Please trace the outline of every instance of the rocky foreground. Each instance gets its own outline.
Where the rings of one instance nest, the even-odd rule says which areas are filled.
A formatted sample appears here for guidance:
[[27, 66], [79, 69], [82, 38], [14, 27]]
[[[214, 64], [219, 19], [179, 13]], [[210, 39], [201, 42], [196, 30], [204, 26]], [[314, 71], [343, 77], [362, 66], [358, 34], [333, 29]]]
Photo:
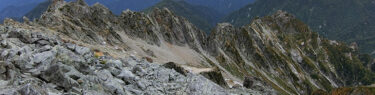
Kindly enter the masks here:
[[173, 68], [169, 69], [159, 64], [154, 64], [149, 62], [145, 59], [140, 59], [133, 56], [117, 59], [110, 56], [95, 56], [94, 51], [89, 48], [80, 46], [72, 43], [62, 41], [59, 37], [46, 34], [40, 31], [48, 32], [48, 30], [43, 30], [31, 29], [22, 25], [18, 26], [16, 21], [11, 25], [0, 25], [1, 45], [0, 80], [0, 94], [11, 95], [51, 95], [72, 94], [95, 95], [119, 94], [122, 95], [140, 94], [155, 95], [169, 94], [190, 95], [224, 95], [229, 93], [228, 91], [201, 75], [193, 74], [188, 72], [183, 74], [176, 72]]
[[211, 34], [207, 35], [185, 19], [176, 15], [168, 9], [155, 9], [148, 14], [134, 12], [127, 10], [119, 15], [115, 15], [100, 3], [89, 6], [82, 0], [74, 2], [66, 2], [62, 0], [54, 0], [46, 11], [40, 18], [33, 21], [24, 18], [25, 23], [21, 23], [8, 19], [0, 27], [1, 40], [0, 89], [0, 94], [60, 94], [101, 94], [145, 94], [158, 95], [162, 94], [195, 95], [250, 94], [304, 94], [332, 92], [339, 87], [368, 85], [375, 82], [375, 74], [365, 67], [358, 55], [358, 47], [354, 44], [350, 46], [342, 43], [321, 38], [317, 33], [311, 31], [307, 25], [297, 19], [292, 15], [282, 11], [278, 11], [273, 15], [255, 19], [248, 25], [238, 28], [226, 23], [218, 24]]

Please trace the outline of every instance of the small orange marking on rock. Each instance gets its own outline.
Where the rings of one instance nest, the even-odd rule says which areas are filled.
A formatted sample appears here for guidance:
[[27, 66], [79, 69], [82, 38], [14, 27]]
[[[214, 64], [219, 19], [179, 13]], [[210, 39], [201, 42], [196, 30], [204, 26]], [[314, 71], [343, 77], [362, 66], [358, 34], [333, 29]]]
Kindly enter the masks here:
[[95, 51], [94, 53], [94, 57], [95, 56], [99, 57], [104, 56], [103, 52], [97, 51]]

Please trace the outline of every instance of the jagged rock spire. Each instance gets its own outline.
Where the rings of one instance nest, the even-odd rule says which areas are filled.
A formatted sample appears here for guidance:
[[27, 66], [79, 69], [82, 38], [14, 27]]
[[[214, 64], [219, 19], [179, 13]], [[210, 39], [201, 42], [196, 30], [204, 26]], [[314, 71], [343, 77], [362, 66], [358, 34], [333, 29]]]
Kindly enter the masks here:
[[77, 0], [76, 2], [81, 5], [87, 5], [87, 3], [83, 0]]
[[54, 5], [65, 1], [63, 0], [49, 0], [53, 2], [52, 3], [51, 5]]
[[54, 10], [63, 4], [64, 4], [65, 1], [63, 0], [49, 0], [53, 2], [49, 5], [49, 6], [47, 10], [49, 12], [53, 11]]

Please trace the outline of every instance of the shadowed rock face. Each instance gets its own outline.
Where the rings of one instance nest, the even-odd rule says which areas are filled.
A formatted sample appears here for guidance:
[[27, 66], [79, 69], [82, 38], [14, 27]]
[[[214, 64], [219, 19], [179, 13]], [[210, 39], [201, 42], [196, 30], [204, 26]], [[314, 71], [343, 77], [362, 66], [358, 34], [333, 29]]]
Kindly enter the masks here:
[[[219, 24], [209, 36], [199, 30], [183, 18], [176, 16], [167, 9], [156, 9], [149, 15], [126, 10], [119, 16], [114, 15], [106, 8], [99, 4], [89, 6], [82, 1], [72, 2], [65, 2], [61, 0], [56, 0], [49, 7], [42, 17], [35, 21], [21, 24], [7, 20], [4, 25], [0, 26], [0, 30], [5, 32], [3, 38], [12, 41], [12, 45], [4, 44], [1, 55], [5, 62], [25, 59], [18, 64], [27, 64], [16, 66], [9, 65], [0, 66], [13, 73], [3, 79], [7, 82], [11, 79], [15, 79], [14, 75], [25, 75], [40, 81], [35, 83], [47, 83], [54, 84], [46, 92], [50, 93], [54, 92], [65, 93], [72, 92], [80, 94], [88, 93], [117, 94], [129, 93], [136, 94], [148, 94], [152, 93], [161, 94], [251, 94], [309, 94], [316, 90], [321, 89], [327, 91], [337, 87], [372, 83], [374, 74], [364, 67], [358, 58], [357, 51], [342, 43], [323, 39], [295, 17], [283, 11], [278, 11], [273, 15], [256, 19], [248, 25], [238, 28], [226, 23]], [[217, 68], [222, 73], [202, 73], [220, 85], [228, 84], [230, 88], [237, 84], [235, 89], [223, 88], [204, 77], [190, 72], [203, 72], [200, 68]], [[136, 59], [144, 56], [152, 58], [154, 63], [163, 63], [172, 62], [177, 63], [181, 66], [167, 64], [167, 68], [156, 64], [151, 64], [143, 60]], [[29, 55], [21, 57], [23, 53], [16, 52], [25, 44], [31, 48]], [[258, 80], [251, 85], [242, 84], [246, 76], [251, 76]], [[43, 32], [50, 35], [45, 36], [32, 35], [33, 31]], [[94, 56], [90, 49], [98, 49], [94, 52], [104, 51], [100, 56]], [[10, 92], [8, 88], [0, 88], [0, 92]], [[225, 79], [217, 79], [216, 76], [222, 75]], [[194, 70], [184, 67], [200, 67]], [[89, 83], [95, 85], [86, 88]], [[246, 87], [250, 86], [250, 90], [242, 87], [242, 85]], [[35, 73], [27, 75], [27, 71]], [[30, 31], [20, 33], [21, 30]], [[38, 92], [44, 92], [40, 90], [32, 90]], [[51, 36], [56, 38], [50, 38], [54, 41], [47, 38]], [[27, 63], [30, 59], [33, 63]], [[57, 72], [48, 72], [53, 70]], [[22, 86], [13, 84], [18, 87]]]
[[220, 70], [216, 69], [213, 70], [204, 72], [201, 72], [199, 73], [212, 81], [225, 88], [229, 87], [228, 86], [228, 85], [225, 80]]
[[178, 63], [169, 62], [167, 64], [166, 62], [163, 66], [170, 69], [173, 69], [177, 72], [183, 75], [187, 75], [188, 71], [187, 73], [187, 70], [186, 70], [182, 67], [177, 64]]

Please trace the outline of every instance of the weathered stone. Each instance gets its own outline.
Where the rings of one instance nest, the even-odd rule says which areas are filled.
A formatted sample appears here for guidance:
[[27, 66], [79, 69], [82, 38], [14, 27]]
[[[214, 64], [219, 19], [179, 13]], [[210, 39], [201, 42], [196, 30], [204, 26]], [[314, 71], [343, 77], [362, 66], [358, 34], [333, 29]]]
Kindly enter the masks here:
[[5, 50], [1, 52], [1, 57], [2, 59], [6, 59], [9, 53], [9, 51], [7, 50]]
[[27, 84], [22, 87], [17, 91], [19, 93], [17, 94], [24, 95], [46, 95], [47, 93], [45, 90], [36, 85], [31, 84]]
[[53, 59], [54, 55], [55, 54], [51, 51], [48, 51], [44, 52], [33, 55], [33, 59], [35, 63], [40, 63], [46, 61], [48, 59]]
[[42, 46], [49, 45], [51, 43], [48, 41], [44, 40], [41, 40], [37, 41], [38, 44]]
[[68, 72], [72, 71], [72, 68], [70, 68], [64, 65], [60, 64], [55, 64], [57, 65], [53, 65], [47, 69], [47, 70], [42, 73], [41, 78], [42, 78], [48, 82], [50, 82], [55, 84], [60, 87], [64, 88], [65, 90], [69, 90], [73, 87], [78, 87], [79, 85], [77, 81], [74, 80], [80, 75], [67, 75]]
[[113, 67], [118, 68], [118, 69], [123, 67], [123, 63], [119, 60], [110, 60], [106, 61], [106, 65], [105, 63], [106, 67]]
[[245, 77], [243, 84], [244, 87], [249, 88], [253, 88], [256, 86], [254, 85], [256, 82], [260, 82], [261, 80], [259, 78], [250, 76], [246, 76], [248, 77]]
[[143, 59], [151, 63], [153, 63], [153, 62], [152, 58], [148, 57], [144, 57], [141, 59]]
[[163, 66], [170, 69], [173, 69], [177, 72], [181, 74], [186, 76], [188, 72], [188, 71], [184, 69], [184, 68], [173, 62], [169, 62], [163, 65]]
[[113, 77], [110, 71], [103, 69], [105, 70], [101, 70], [97, 72], [96, 73], [96, 74], [101, 80], [106, 81], [112, 79], [113, 79]]
[[216, 68], [213, 70], [205, 72], [201, 72], [200, 74], [214, 82], [221, 86], [225, 88], [228, 88], [228, 86], [221, 72], [218, 68]]
[[21, 30], [12, 30], [14, 31], [10, 31], [8, 35], [9, 38], [17, 38], [21, 41], [25, 43], [33, 43], [34, 41], [32, 39], [31, 35], [29, 31]]
[[143, 68], [139, 66], [135, 66], [134, 68], [133, 66], [132, 72], [137, 75], [139, 76], [143, 76], [147, 73], [143, 70], [145, 69], [141, 69]]
[[75, 50], [76, 45], [71, 43], [66, 43], [65, 45], [68, 49], [73, 50]]
[[116, 79], [112, 79], [105, 81], [104, 86], [105, 87], [109, 89], [112, 94], [125, 95], [124, 89], [123, 89], [122, 85], [124, 84], [122, 80]]
[[46, 45], [42, 47], [36, 52], [43, 52], [51, 50], [53, 48], [49, 45]]
[[117, 77], [122, 79], [127, 82], [134, 82], [136, 77], [133, 73], [128, 70], [124, 69], [123, 69], [119, 75], [117, 75]]
[[76, 52], [81, 55], [83, 55], [90, 52], [90, 49], [85, 47], [77, 46], [75, 48], [75, 52]]
[[121, 73], [121, 70], [119, 69], [113, 68], [115, 67], [110, 67], [109, 70], [110, 71], [112, 75], [117, 76]]
[[207, 79], [202, 76], [189, 76], [189, 82], [188, 86], [186, 90], [188, 91], [185, 91], [189, 94], [193, 94], [194, 95], [204, 93], [212, 95], [227, 95], [228, 93], [227, 91], [218, 85], [214, 84], [211, 84], [214, 82], [211, 82], [211, 81]]
[[0, 47], [7, 48], [9, 46], [6, 40], [2, 40], [0, 44], [2, 46]]

